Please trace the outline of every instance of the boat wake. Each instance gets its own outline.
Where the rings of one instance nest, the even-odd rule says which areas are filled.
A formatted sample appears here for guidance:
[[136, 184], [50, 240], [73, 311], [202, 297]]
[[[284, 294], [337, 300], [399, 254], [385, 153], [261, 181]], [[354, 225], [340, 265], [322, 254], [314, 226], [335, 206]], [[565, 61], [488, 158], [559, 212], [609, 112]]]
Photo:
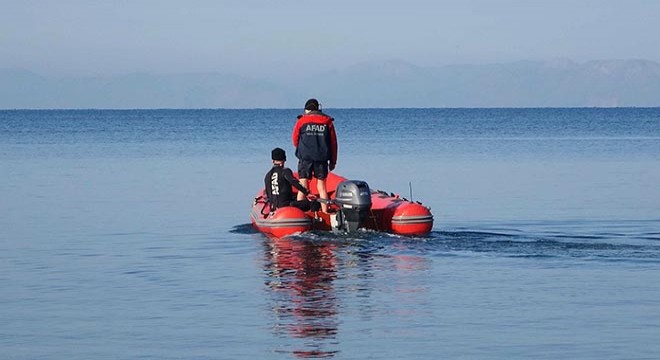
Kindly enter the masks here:
[[252, 225], [251, 223], [245, 223], [247, 224], [243, 224], [235, 225], [229, 232], [233, 234], [254, 234], [259, 233]]
[[645, 233], [633, 234], [614, 233], [606, 234], [556, 234], [525, 232], [521, 231], [511, 232], [469, 231], [433, 231], [430, 236], [417, 244], [405, 243], [410, 248], [433, 253], [439, 255], [470, 255], [531, 258], [578, 258], [586, 260], [660, 262], [660, 239], [657, 235]]
[[[570, 258], [591, 261], [623, 261], [660, 262], [660, 233], [652, 231], [644, 232], [618, 232], [614, 231], [586, 233], [582, 231], [533, 231], [523, 228], [508, 227], [498, 231], [461, 229], [446, 231], [433, 231], [426, 236], [416, 237], [404, 236], [364, 229], [348, 234], [342, 232], [312, 231], [287, 236], [291, 241], [321, 245], [331, 243], [352, 252], [363, 252], [384, 255], [422, 255], [434, 257], [459, 256], [526, 258]], [[231, 232], [235, 234], [252, 234], [259, 233], [248, 224], [242, 224], [234, 227]]]

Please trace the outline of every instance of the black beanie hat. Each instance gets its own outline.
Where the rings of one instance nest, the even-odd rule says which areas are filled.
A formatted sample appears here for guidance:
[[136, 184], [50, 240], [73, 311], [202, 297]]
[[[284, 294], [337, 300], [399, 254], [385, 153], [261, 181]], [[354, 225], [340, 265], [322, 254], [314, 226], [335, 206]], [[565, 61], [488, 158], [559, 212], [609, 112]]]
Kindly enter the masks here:
[[319, 105], [318, 100], [312, 98], [306, 101], [304, 109], [307, 110], [314, 111], [318, 111], [319, 109]]
[[285, 150], [284, 150], [280, 148], [276, 148], [272, 150], [272, 160], [283, 161], [287, 160], [286, 159], [286, 155]]

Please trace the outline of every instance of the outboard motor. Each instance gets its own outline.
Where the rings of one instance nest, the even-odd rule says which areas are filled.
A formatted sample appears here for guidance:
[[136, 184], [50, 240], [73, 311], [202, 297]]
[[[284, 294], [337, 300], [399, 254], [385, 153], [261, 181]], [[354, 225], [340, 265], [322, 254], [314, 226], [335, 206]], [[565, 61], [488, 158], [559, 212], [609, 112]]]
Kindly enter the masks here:
[[358, 180], [346, 180], [337, 185], [334, 202], [339, 206], [340, 210], [337, 216], [337, 229], [349, 232], [353, 232], [363, 225], [369, 215], [372, 203], [369, 186], [366, 182]]

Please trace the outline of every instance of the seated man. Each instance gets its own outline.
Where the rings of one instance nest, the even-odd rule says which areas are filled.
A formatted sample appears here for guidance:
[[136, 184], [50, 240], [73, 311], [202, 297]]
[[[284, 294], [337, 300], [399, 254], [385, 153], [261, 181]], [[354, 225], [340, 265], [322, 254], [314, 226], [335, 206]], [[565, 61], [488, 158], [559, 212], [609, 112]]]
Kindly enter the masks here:
[[[305, 211], [319, 211], [320, 205], [318, 202], [309, 200], [314, 200], [314, 196], [310, 194], [308, 190], [294, 177], [291, 169], [284, 167], [286, 159], [286, 154], [284, 150], [280, 148], [276, 148], [272, 150], [272, 156], [273, 168], [265, 175], [265, 187], [271, 211], [284, 206], [293, 206]], [[296, 201], [292, 190], [292, 186], [296, 187], [301, 192], [308, 198]]]

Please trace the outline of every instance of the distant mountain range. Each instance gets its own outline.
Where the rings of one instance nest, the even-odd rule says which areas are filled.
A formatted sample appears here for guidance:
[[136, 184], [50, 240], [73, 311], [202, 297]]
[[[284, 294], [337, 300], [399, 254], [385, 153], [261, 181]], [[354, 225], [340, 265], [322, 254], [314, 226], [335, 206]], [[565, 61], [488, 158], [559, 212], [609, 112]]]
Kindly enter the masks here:
[[544, 62], [532, 61], [482, 65], [453, 65], [437, 67], [422, 67], [399, 61], [364, 63], [340, 70], [280, 81], [249, 78], [231, 74], [213, 73], [197, 73], [166, 75], [139, 73], [108, 77], [47, 77], [29, 71], [10, 69], [0, 70], [0, 109], [37, 109], [88, 108], [124, 109], [143, 108], [300, 108], [307, 98], [316, 97], [329, 108], [450, 107], [660, 107], [660, 63], [644, 60], [602, 60], [579, 63], [568, 60]]

